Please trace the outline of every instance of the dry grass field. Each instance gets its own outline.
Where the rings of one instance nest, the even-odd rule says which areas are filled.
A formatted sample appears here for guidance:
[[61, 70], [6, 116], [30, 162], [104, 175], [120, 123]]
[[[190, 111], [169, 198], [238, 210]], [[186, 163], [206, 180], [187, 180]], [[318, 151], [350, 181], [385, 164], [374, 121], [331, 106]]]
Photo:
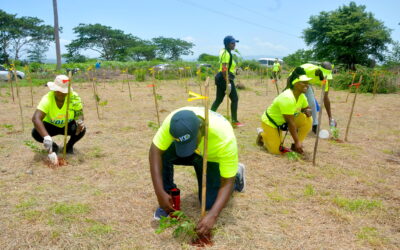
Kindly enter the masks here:
[[[149, 172], [148, 151], [155, 130], [149, 125], [149, 121], [157, 123], [152, 90], [147, 85], [151, 82], [131, 83], [133, 101], [129, 100], [128, 87], [118, 82], [102, 84], [97, 85], [101, 101], [107, 100], [108, 104], [100, 107], [101, 119], [98, 119], [91, 84], [87, 83], [72, 85], [84, 101], [85, 120], [87, 127], [87, 134], [76, 146], [75, 155], [67, 157], [68, 165], [55, 169], [49, 168], [44, 162], [47, 155], [35, 152], [35, 145], [41, 149], [42, 145], [35, 142], [30, 134], [32, 129], [31, 116], [36, 108], [30, 106], [30, 91], [28, 87], [21, 88], [24, 124], [24, 131], [21, 130], [18, 101], [13, 102], [8, 88], [0, 88], [0, 249], [176, 249], [193, 247], [172, 237], [171, 231], [155, 234], [157, 224], [153, 220], [153, 212], [157, 206]], [[239, 120], [246, 125], [235, 130], [238, 141], [239, 159], [247, 167], [247, 187], [245, 193], [235, 193], [219, 218], [214, 231], [214, 249], [400, 249], [400, 94], [373, 95], [358, 94], [348, 142], [338, 143], [328, 140], [320, 140], [316, 166], [309, 160], [294, 161], [282, 156], [272, 156], [255, 144], [256, 128], [260, 126], [260, 117], [277, 93], [271, 82], [262, 84], [255, 80], [243, 81], [247, 89], [239, 91]], [[182, 210], [197, 222], [201, 210], [197, 200], [197, 186], [194, 172], [191, 167], [176, 166], [175, 181], [182, 191]], [[188, 103], [184, 86], [176, 81], [160, 81], [158, 87], [161, 121], [170, 111], [183, 106], [202, 105], [198, 102]], [[331, 91], [332, 109], [343, 139], [353, 96], [345, 103], [347, 92]], [[48, 88], [42, 86], [34, 88], [35, 107]], [[305, 150], [311, 156], [315, 138], [310, 135], [305, 142]], [[198, 85], [191, 83], [188, 89], [200, 93]], [[326, 111], [323, 115], [323, 128], [328, 129]], [[211, 101], [216, 96], [213, 82], [211, 88]], [[225, 101], [218, 111], [225, 115]], [[60, 136], [55, 139], [60, 145], [64, 139]], [[290, 137], [285, 144], [292, 143]]]

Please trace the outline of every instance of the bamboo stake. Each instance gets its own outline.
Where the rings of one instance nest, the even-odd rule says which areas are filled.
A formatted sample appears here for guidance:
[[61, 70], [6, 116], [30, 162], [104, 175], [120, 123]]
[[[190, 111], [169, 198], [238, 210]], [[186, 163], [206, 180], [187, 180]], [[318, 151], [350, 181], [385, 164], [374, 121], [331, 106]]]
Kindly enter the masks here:
[[231, 89], [230, 91], [229, 86], [230, 88], [229, 73], [227, 69], [226, 74], [226, 92], [225, 90], [226, 95], [227, 111], [227, 119], [231, 121], [232, 121], [230, 117], [230, 112], [229, 97]]
[[204, 217], [206, 214], [206, 193], [207, 175], [207, 171], [208, 149], [208, 138], [209, 116], [209, 97], [208, 99], [209, 91], [209, 77], [207, 77], [204, 88], [205, 88], [205, 106], [204, 113], [205, 111], [204, 119], [205, 117], [204, 132], [204, 138], [203, 159], [203, 165], [202, 186], [202, 194], [201, 213], [201, 217]]
[[374, 77], [374, 82], [373, 93], [373, 97], [375, 97], [378, 85], [377, 75], [375, 72]]
[[64, 135], [64, 139], [63, 156], [64, 160], [66, 159], [67, 141], [68, 131], [69, 113], [70, 96], [71, 90], [71, 83], [72, 73], [70, 70], [69, 74], [68, 89], [67, 95], [66, 112], [65, 120]]
[[315, 166], [316, 162], [316, 155], [318, 146], [319, 138], [319, 133], [321, 125], [322, 116], [324, 104], [323, 102], [325, 93], [326, 78], [322, 83], [321, 88], [321, 95], [320, 102], [321, 104], [318, 116], [318, 124], [316, 134], [316, 138], [314, 147], [313, 158], [313, 166]]
[[10, 91], [12, 95], [13, 104], [15, 102], [14, 91], [13, 87], [12, 78], [10, 71], [9, 71], [7, 75], [8, 80], [10, 87]]
[[33, 108], [33, 86], [32, 79], [31, 77], [29, 68], [27, 68], [28, 80], [30, 84], [31, 100], [31, 105]]
[[99, 109], [98, 105], [99, 105], [98, 103], [100, 98], [99, 97], [97, 93], [97, 89], [96, 88], [94, 79], [92, 79], [92, 87], [94, 95], [95, 102], [96, 106], [97, 116], [98, 114], [98, 119], [101, 119], [99, 113]]
[[155, 104], [157, 118], [158, 126], [160, 127], [161, 123], [160, 125], [159, 111], [157, 98], [156, 89], [156, 80], [154, 71], [153, 70], [153, 75], [154, 83], [152, 84], [152, 88]]
[[[353, 73], [353, 76], [352, 81], [350, 86], [352, 86], [354, 83], [355, 78], [356, 74], [357, 73]], [[346, 98], [346, 103], [347, 103], [349, 95], [350, 95], [350, 88]]]
[[357, 85], [356, 88], [354, 97], [351, 110], [350, 113], [348, 123], [346, 129], [345, 136], [344, 140], [347, 141], [348, 135], [349, 130], [350, 126], [353, 113], [356, 100], [357, 94], [358, 93], [359, 85], [361, 85], [362, 80], [363, 76], [361, 75], [359, 79], [358, 87]]
[[127, 77], [126, 75], [127, 79], [127, 81], [129, 93], [130, 101], [132, 101], [132, 97], [130, 84], [129, 80], [129, 76], [127, 73]]
[[16, 86], [16, 90], [19, 106], [21, 119], [21, 123], [22, 131], [24, 131], [23, 113], [22, 107], [20, 94], [19, 91], [18, 82], [18, 78], [15, 67], [13, 70], [15, 81]]

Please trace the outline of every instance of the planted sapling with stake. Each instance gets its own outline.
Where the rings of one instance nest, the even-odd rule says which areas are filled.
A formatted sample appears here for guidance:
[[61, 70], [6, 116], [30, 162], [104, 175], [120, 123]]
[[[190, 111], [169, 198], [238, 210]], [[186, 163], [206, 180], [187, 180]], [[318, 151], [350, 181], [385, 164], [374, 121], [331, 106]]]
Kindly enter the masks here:
[[173, 232], [172, 233], [173, 237], [178, 238], [185, 241], [189, 240], [191, 242], [197, 239], [197, 234], [195, 230], [196, 226], [196, 224], [188, 217], [181, 211], [176, 210], [178, 211], [174, 211], [171, 215], [173, 216], [163, 217], [161, 218], [159, 223], [159, 227], [154, 231], [158, 234], [163, 233], [166, 229], [170, 228], [174, 228]]

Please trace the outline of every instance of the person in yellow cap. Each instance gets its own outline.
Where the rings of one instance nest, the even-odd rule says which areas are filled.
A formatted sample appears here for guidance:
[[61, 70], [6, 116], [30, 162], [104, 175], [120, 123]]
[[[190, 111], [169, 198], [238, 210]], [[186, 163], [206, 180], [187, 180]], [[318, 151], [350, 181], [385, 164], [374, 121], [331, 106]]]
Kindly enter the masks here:
[[[43, 143], [45, 149], [51, 152], [59, 153], [59, 146], [52, 140], [52, 136], [64, 134], [66, 113], [66, 104], [69, 78], [64, 75], [58, 75], [53, 82], [48, 82], [47, 85], [50, 90], [47, 94], [43, 96], [36, 109], [33, 115], [32, 120], [34, 127], [32, 131], [32, 137], [37, 141]], [[68, 124], [68, 135], [70, 135], [70, 139], [67, 144], [66, 152], [70, 154], [74, 153], [73, 145], [85, 135], [86, 131], [84, 123], [83, 111], [83, 107], [81, 99], [77, 93], [71, 89], [68, 115], [69, 119]]]
[[[261, 116], [262, 124], [261, 122], [262, 128], [258, 128], [257, 145], [264, 146], [267, 151], [273, 154], [280, 154], [288, 152], [292, 150], [299, 153], [303, 153], [302, 143], [311, 129], [312, 124], [311, 111], [306, 98], [305, 94], [309, 86], [308, 81], [312, 79], [304, 75], [300, 75], [292, 81], [289, 87], [276, 97], [266, 111]], [[282, 146], [288, 130], [289, 131], [294, 141], [290, 150]], [[285, 137], [283, 134], [285, 130], [286, 132]]]
[[[234, 82], [236, 70], [236, 63], [232, 55], [231, 51], [235, 49], [236, 43], [240, 42], [231, 36], [226, 36], [223, 41], [225, 47], [220, 51], [219, 58], [220, 65], [219, 70], [215, 77], [216, 91], [216, 98], [212, 105], [211, 110], [216, 111], [223, 100], [227, 92], [229, 93], [229, 97], [231, 100], [231, 114], [232, 126], [236, 127], [240, 127], [244, 125], [243, 123], [239, 122], [237, 118], [238, 102], [239, 101], [235, 84]], [[227, 77], [229, 78], [229, 82], [228, 89], [227, 88]]]
[[[332, 118], [331, 105], [329, 97], [329, 81], [333, 79], [332, 76], [332, 64], [328, 62], [323, 62], [320, 66], [308, 63], [300, 66], [305, 71], [300, 73], [305, 73], [308, 77], [312, 78], [309, 82], [310, 85], [321, 86], [324, 80], [325, 82], [325, 87], [324, 104], [327, 114], [328, 114], [329, 124], [332, 128], [337, 126], [336, 120]], [[316, 134], [318, 123], [318, 115], [316, 102], [313, 88], [310, 86], [307, 91], [306, 96], [310, 107], [312, 111], [313, 122], [312, 131]], [[291, 77], [289, 74], [288, 85]]]
[[209, 113], [207, 164], [207, 180], [206, 201], [201, 201], [203, 159], [204, 135], [205, 122], [204, 111], [204, 107], [184, 107], [174, 111], [166, 117], [153, 139], [149, 152], [150, 170], [155, 193], [156, 194], [159, 206], [154, 213], [154, 219], [159, 221], [162, 217], [166, 217], [177, 208], [174, 196], [172, 192], [178, 188], [174, 182], [174, 165], [194, 166], [195, 172], [197, 177], [199, 197], [200, 203], [205, 202], [205, 208], [209, 211], [205, 217], [201, 218], [197, 225], [196, 230], [200, 235], [207, 235], [210, 231], [215, 223], [219, 215], [229, 200], [233, 190], [243, 192], [245, 188], [245, 178], [244, 165], [238, 162], [238, 155], [237, 142], [233, 129], [228, 120], [221, 115], [210, 110]]
[[281, 66], [277, 58], [276, 58], [274, 63], [273, 66], [272, 72], [272, 76], [274, 80], [278, 80], [278, 78], [280, 79]]

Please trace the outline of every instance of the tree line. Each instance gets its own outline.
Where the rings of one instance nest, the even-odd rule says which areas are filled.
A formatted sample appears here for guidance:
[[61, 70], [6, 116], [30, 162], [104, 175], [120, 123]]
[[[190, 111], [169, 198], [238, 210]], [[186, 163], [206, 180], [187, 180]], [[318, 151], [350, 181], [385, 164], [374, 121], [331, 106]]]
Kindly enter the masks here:
[[[391, 30], [386, 27], [382, 21], [376, 19], [372, 13], [366, 11], [366, 6], [351, 2], [347, 5], [344, 5], [335, 10], [327, 12], [323, 11], [316, 15], [311, 16], [308, 21], [309, 27], [303, 30], [303, 39], [310, 49], [301, 49], [283, 58], [288, 65], [295, 66], [312, 61], [330, 61], [336, 64], [343, 64], [346, 68], [353, 69], [356, 64], [367, 66], [373, 66], [376, 61], [394, 65], [400, 65], [400, 43], [391, 39]], [[121, 30], [100, 24], [81, 24], [73, 29], [76, 38], [66, 45], [67, 51], [63, 56], [68, 62], [84, 62], [89, 60], [81, 53], [86, 50], [96, 51], [101, 59], [109, 61], [147, 61], [156, 59], [165, 60], [179, 60], [181, 56], [193, 54], [192, 49], [195, 44], [180, 39], [161, 37], [145, 40]], [[0, 63], [8, 63], [11, 57], [15, 60], [19, 60], [22, 54], [26, 53], [29, 61], [43, 62], [44, 54], [48, 49], [50, 42], [54, 41], [54, 32], [52, 26], [43, 24], [43, 21], [35, 17], [18, 17], [0, 10]], [[218, 56], [206, 54], [201, 54], [198, 61], [218, 61]]]

